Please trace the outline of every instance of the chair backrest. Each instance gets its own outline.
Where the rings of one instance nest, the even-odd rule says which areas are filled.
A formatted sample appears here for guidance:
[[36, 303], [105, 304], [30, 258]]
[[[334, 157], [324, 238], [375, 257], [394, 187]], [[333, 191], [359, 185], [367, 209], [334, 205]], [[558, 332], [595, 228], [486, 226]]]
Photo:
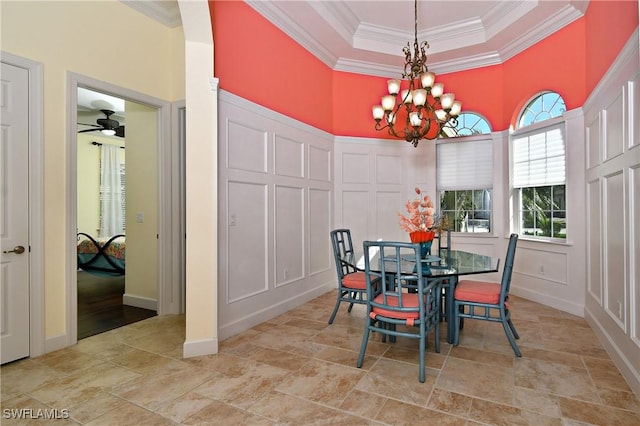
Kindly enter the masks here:
[[[384, 241], [363, 241], [365, 264], [365, 273], [367, 277], [367, 290], [368, 304], [391, 311], [407, 312], [418, 311], [415, 307], [411, 308], [404, 306], [403, 300], [410, 294], [406, 289], [417, 290], [420, 300], [423, 296], [424, 278], [419, 243]], [[380, 302], [374, 302], [374, 297], [381, 293], [383, 295]], [[372, 286], [371, 282], [376, 278], [380, 280], [377, 286]], [[420, 309], [424, 308], [424, 304], [420, 304]], [[375, 288], [379, 293], [373, 293]]]
[[510, 238], [506, 255], [503, 273], [501, 283], [501, 292], [500, 299], [503, 303], [509, 293], [516, 248], [518, 237], [516, 233], [510, 235]]
[[446, 258], [449, 253], [451, 249], [451, 229], [446, 229], [436, 233], [436, 238], [438, 242], [438, 251], [437, 255], [442, 258]]
[[355, 272], [355, 268], [341, 260], [345, 255], [354, 253], [352, 240], [350, 230], [342, 228], [344, 229], [336, 229], [331, 231], [330, 234], [334, 256], [334, 260], [338, 277], [340, 283], [344, 276], [350, 273]]

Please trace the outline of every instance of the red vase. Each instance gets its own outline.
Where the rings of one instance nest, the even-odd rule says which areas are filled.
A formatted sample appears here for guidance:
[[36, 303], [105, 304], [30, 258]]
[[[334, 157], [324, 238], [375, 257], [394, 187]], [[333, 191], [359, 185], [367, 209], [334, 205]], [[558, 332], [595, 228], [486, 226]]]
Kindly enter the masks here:
[[416, 243], [426, 242], [431, 241], [433, 240], [435, 236], [435, 232], [433, 231], [414, 231], [410, 233], [409, 234], [411, 242]]

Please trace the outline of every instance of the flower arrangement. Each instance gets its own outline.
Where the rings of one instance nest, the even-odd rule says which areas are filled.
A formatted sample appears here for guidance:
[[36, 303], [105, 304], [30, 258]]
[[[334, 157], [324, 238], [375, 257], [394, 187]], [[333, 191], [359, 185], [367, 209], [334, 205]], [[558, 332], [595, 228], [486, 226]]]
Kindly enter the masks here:
[[416, 187], [415, 191], [418, 196], [413, 200], [408, 200], [404, 207], [409, 216], [405, 216], [402, 212], [398, 212], [399, 220], [399, 224], [402, 229], [409, 233], [420, 231], [431, 231], [435, 224], [435, 210], [434, 205], [431, 199], [428, 195], [422, 195], [420, 188]]

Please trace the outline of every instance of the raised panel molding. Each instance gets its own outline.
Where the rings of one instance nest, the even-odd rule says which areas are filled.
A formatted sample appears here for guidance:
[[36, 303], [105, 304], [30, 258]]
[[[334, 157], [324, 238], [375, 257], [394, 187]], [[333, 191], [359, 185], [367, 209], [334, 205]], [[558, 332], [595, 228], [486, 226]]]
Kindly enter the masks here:
[[230, 181], [227, 186], [228, 200], [228, 228], [227, 251], [228, 255], [226, 291], [227, 297], [226, 303], [233, 303], [267, 291], [269, 273], [267, 250], [268, 235], [267, 222], [268, 189], [266, 184]]
[[247, 171], [263, 173], [267, 173], [267, 131], [250, 127], [232, 120], [227, 120], [227, 139], [224, 143], [226, 144], [228, 152], [227, 161], [228, 168]]
[[332, 250], [328, 236], [331, 230], [332, 206], [332, 190], [316, 189], [313, 188], [309, 190], [309, 204], [308, 208], [309, 216], [309, 247], [314, 247], [313, 251], [309, 250], [310, 254], [309, 265], [309, 274], [313, 275], [330, 269], [332, 260], [331, 254]]
[[329, 149], [322, 149], [313, 146], [309, 146], [308, 151], [308, 173], [309, 179], [324, 182], [333, 182], [332, 173], [331, 160], [332, 154]]
[[629, 125], [629, 147], [636, 147], [640, 146], [640, 76], [637, 76], [628, 83], [628, 91], [629, 95], [628, 97]]
[[276, 175], [299, 178], [304, 178], [304, 145], [302, 142], [293, 140], [276, 134], [274, 140], [274, 171]]
[[587, 183], [587, 227], [590, 231], [587, 237], [587, 288], [590, 295], [602, 306], [602, 271], [601, 264], [602, 260], [601, 227], [601, 192], [600, 179], [595, 180]]
[[629, 252], [630, 265], [629, 274], [631, 307], [630, 311], [631, 327], [631, 337], [636, 346], [640, 347], [640, 163], [631, 168], [629, 172], [630, 215], [630, 226], [629, 233], [630, 237]]
[[624, 123], [625, 119], [624, 114], [624, 91], [620, 90], [617, 96], [606, 107], [603, 111], [604, 133], [605, 137], [604, 142], [604, 161], [610, 160], [622, 154], [624, 149]]
[[304, 245], [304, 188], [281, 186], [276, 185], [274, 197], [275, 201], [275, 209], [274, 213], [275, 219], [275, 288], [303, 278], [304, 274], [304, 260], [306, 251]]
[[592, 121], [586, 126], [586, 147], [587, 169], [595, 167], [599, 165], [601, 156], [600, 152], [601, 144], [600, 121], [600, 116], [596, 115]]
[[357, 183], [364, 184], [368, 184], [370, 179], [369, 174], [369, 155], [365, 153], [343, 153], [341, 158], [342, 182], [344, 184], [353, 184]]
[[568, 258], [566, 253], [535, 249], [522, 246], [518, 248], [514, 263], [514, 272], [525, 276], [534, 278], [548, 282], [565, 286], [568, 285]]
[[603, 200], [604, 212], [603, 223], [604, 227], [603, 246], [604, 271], [603, 275], [604, 281], [604, 306], [605, 310], [613, 320], [622, 330], [626, 331], [626, 305], [627, 301], [625, 263], [625, 247], [626, 235], [624, 221], [624, 174], [620, 171], [604, 177], [603, 186]]
[[381, 184], [392, 184], [397, 185], [402, 183], [402, 159], [401, 155], [375, 155], [376, 165], [376, 170], [375, 174], [376, 178], [376, 183]]

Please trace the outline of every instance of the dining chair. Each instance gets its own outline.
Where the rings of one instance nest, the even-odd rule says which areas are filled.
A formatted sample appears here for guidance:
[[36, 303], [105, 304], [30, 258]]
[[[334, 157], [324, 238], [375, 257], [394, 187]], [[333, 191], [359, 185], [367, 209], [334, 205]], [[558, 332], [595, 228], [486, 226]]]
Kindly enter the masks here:
[[[440, 288], [437, 282], [428, 280], [424, 275], [419, 243], [380, 241], [365, 241], [363, 245], [364, 249], [367, 298], [367, 317], [357, 365], [358, 369], [362, 367], [370, 332], [381, 333], [384, 342], [387, 335], [393, 344], [398, 336], [419, 340], [419, 382], [425, 382], [425, 355], [428, 333], [434, 329], [435, 352], [440, 352], [439, 332], [440, 296]], [[411, 293], [407, 287], [417, 286], [417, 291]]]
[[[497, 283], [469, 280], [460, 280], [455, 288], [454, 297], [455, 308], [454, 313], [455, 319], [454, 346], [459, 345], [459, 338], [461, 322], [463, 318], [483, 320], [501, 323], [516, 356], [521, 357], [521, 353], [515, 341], [519, 336], [512, 322], [509, 301], [509, 294], [514, 260], [518, 236], [517, 234], [511, 234], [508, 246], [501, 282]], [[500, 316], [491, 315], [497, 311]]]
[[356, 270], [355, 267], [341, 260], [347, 255], [354, 254], [352, 239], [350, 229], [334, 229], [330, 233], [338, 281], [338, 291], [337, 300], [333, 311], [327, 323], [332, 324], [338, 311], [340, 305], [343, 301], [349, 303], [348, 312], [352, 310], [354, 303], [365, 304], [366, 286], [366, 280], [364, 272]]

